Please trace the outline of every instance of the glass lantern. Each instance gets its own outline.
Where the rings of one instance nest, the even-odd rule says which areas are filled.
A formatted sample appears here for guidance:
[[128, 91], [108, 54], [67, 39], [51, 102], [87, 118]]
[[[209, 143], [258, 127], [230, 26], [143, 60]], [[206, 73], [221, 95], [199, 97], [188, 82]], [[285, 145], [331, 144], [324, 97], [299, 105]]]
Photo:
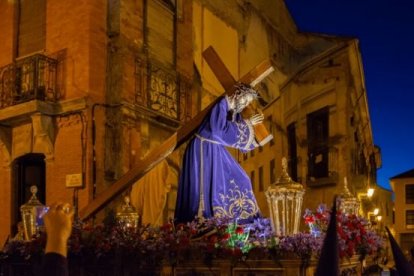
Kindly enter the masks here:
[[339, 203], [339, 208], [343, 213], [348, 214], [353, 214], [358, 215], [360, 204], [359, 200], [354, 196], [352, 194], [349, 190], [348, 187], [347, 179], [345, 176], [344, 178], [342, 191], [339, 194], [337, 199], [337, 203]]
[[125, 228], [136, 228], [138, 225], [139, 216], [134, 206], [131, 205], [129, 196], [125, 196], [124, 198], [124, 202], [121, 207], [119, 212], [117, 212], [116, 217], [117, 220], [119, 224]]
[[38, 190], [36, 186], [31, 186], [30, 189], [32, 195], [28, 202], [24, 204], [20, 207], [21, 214], [23, 225], [24, 237], [27, 241], [31, 240], [33, 236], [37, 234], [40, 229], [43, 225], [40, 221], [39, 216], [40, 212], [41, 212], [47, 208], [37, 199], [36, 194]]
[[278, 235], [283, 235], [283, 236], [295, 234], [299, 232], [300, 221], [302, 210], [303, 197], [305, 192], [305, 190], [302, 184], [294, 182], [288, 174], [287, 171], [287, 159], [282, 157], [282, 175], [277, 180], [277, 181], [270, 186], [265, 193], [269, 207], [273, 230]]

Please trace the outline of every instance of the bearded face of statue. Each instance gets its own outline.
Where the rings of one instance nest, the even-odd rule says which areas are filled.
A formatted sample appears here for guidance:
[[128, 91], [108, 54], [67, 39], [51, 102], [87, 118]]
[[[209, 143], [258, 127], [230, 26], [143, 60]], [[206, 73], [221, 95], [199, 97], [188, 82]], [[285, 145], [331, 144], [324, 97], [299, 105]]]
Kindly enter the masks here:
[[253, 95], [251, 94], [247, 94], [237, 97], [235, 97], [235, 106], [234, 110], [237, 114], [238, 113], [242, 112], [244, 108], [248, 106], [254, 99]]

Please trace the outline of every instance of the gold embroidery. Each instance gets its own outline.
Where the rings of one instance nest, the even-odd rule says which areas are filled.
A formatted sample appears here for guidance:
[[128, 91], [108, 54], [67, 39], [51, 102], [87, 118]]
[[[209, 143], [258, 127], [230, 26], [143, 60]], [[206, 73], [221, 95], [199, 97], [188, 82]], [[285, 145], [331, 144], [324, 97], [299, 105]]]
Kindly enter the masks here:
[[228, 190], [228, 194], [218, 194], [221, 201], [221, 206], [214, 206], [213, 209], [215, 217], [222, 218], [235, 218], [246, 219], [256, 215], [259, 211], [257, 204], [254, 199], [254, 195], [252, 191], [247, 189], [240, 191], [237, 186], [233, 179], [229, 182], [235, 186], [235, 187]]

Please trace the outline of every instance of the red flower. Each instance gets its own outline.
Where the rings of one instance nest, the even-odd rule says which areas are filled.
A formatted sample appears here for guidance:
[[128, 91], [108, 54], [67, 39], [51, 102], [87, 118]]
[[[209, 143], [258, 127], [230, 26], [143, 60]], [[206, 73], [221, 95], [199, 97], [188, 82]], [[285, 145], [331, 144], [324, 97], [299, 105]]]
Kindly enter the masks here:
[[222, 237], [223, 240], [226, 240], [230, 238], [232, 236], [228, 233], [225, 233]]
[[306, 217], [305, 218], [305, 223], [310, 224], [310, 223], [314, 223], [315, 221], [313, 217], [314, 216], [308, 216]]
[[236, 234], [243, 234], [244, 233], [244, 229], [241, 227], [237, 227], [235, 231]]

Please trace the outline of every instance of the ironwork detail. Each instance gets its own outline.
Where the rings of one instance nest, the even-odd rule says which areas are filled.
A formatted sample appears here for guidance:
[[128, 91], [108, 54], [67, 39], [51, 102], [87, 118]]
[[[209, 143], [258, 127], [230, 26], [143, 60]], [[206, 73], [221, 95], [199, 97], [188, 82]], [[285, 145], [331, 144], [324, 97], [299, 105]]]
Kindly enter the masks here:
[[36, 99], [43, 101], [50, 101], [54, 102], [58, 100], [59, 96], [56, 87], [57, 87], [56, 83], [57, 61], [44, 55], [37, 54], [20, 60], [0, 68], [0, 108], [14, 105]]
[[135, 104], [146, 107], [166, 117], [183, 122], [191, 118], [190, 114], [191, 110], [189, 108], [191, 99], [190, 97], [191, 83], [172, 69], [167, 69], [156, 62], [152, 60], [148, 60], [137, 58], [135, 64]]
[[159, 67], [154, 66], [153, 64], [149, 64], [149, 82], [150, 84], [148, 88], [148, 107], [154, 110], [164, 114], [172, 118], [177, 119], [179, 118], [179, 88], [177, 82], [177, 76], [163, 70]]

